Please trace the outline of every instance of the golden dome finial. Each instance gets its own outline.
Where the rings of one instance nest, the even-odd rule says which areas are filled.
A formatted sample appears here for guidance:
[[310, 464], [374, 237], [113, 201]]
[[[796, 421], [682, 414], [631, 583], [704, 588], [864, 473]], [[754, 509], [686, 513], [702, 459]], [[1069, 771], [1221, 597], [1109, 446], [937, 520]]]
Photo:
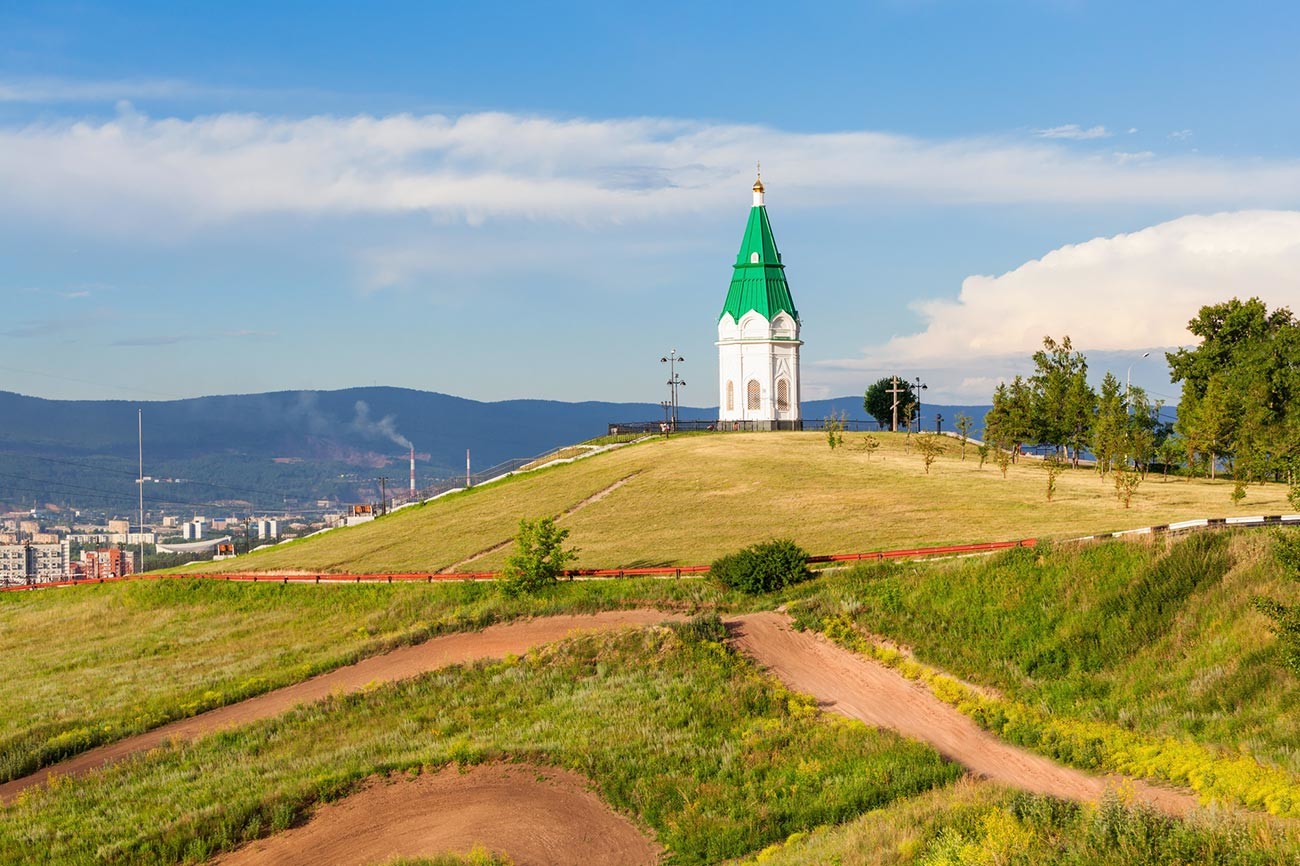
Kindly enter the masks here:
[[754, 192], [761, 193], [765, 191], [764, 187], [761, 181], [761, 161], [756, 162], [756, 172], [757, 178], [753, 187], [752, 188]]

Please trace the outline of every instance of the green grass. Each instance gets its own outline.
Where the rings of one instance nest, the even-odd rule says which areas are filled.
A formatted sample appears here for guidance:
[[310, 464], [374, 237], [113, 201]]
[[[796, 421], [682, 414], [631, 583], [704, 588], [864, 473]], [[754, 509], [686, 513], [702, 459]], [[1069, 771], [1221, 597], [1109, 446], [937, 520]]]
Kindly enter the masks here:
[[[1003, 736], [1076, 765], [1168, 777], [1210, 793], [1286, 814], [1300, 810], [1300, 682], [1285, 670], [1266, 619], [1250, 606], [1255, 594], [1296, 600], [1300, 587], [1283, 575], [1270, 553], [1270, 534], [1258, 532], [1196, 536], [1170, 543], [1111, 542], [1083, 547], [1010, 551], [994, 558], [919, 565], [871, 565], [822, 581], [812, 590], [796, 589], [795, 616], [810, 626], [832, 629], [846, 618], [862, 630], [906, 647], [916, 658], [979, 686], [996, 688], [1008, 700], [940, 680], [935, 682], [948, 699]], [[907, 659], [877, 644], [872, 653], [909, 671]], [[911, 666], [912, 675], [934, 677]]]
[[[1037, 537], [1064, 538], [1204, 516], [1289, 511], [1283, 485], [1254, 486], [1240, 509], [1230, 504], [1231, 481], [1149, 479], [1139, 487], [1130, 510], [1116, 502], [1112, 485], [1088, 469], [1062, 472], [1052, 503], [1045, 500], [1046, 476], [1032, 460], [1012, 467], [1005, 479], [993, 464], [980, 469], [973, 451], [960, 461], [956, 441], [926, 474], [919, 454], [907, 452], [903, 434], [876, 434], [883, 444], [874, 455], [855, 448], [855, 436], [833, 452], [819, 433], [769, 433], [761, 434], [706, 434], [655, 439], [562, 466], [548, 468], [400, 511], [379, 520], [204, 567], [216, 571], [288, 569], [327, 572], [434, 571], [450, 567], [513, 537], [519, 519], [558, 515], [580, 551], [579, 567], [706, 564], [720, 555], [778, 534], [816, 554]], [[461, 566], [460, 570], [499, 569], [507, 552], [498, 551]], [[626, 478], [626, 482], [596, 501], [586, 501]]]
[[919, 863], [926, 866], [1078, 864], [1082, 866], [1167, 866], [1171, 864], [1215, 864], [1219, 866], [1247, 866], [1296, 863], [1300, 855], [1300, 838], [1293, 828], [1282, 829], [1274, 825], [1206, 819], [1179, 822], [1146, 810], [1129, 808], [1117, 800], [1083, 806], [1034, 795], [1010, 792], [986, 783], [966, 780], [885, 806], [842, 825], [824, 827], [807, 834], [798, 834], [742, 863], [781, 866], [813, 863], [843, 866], [890, 866]]
[[401, 857], [383, 862], [374, 866], [513, 866], [513, 861], [503, 855], [491, 853], [485, 850], [477, 848], [463, 855], [450, 853], [431, 858], [411, 858]]
[[148, 863], [193, 862], [300, 821], [311, 804], [343, 796], [375, 773], [431, 771], [447, 764], [515, 759], [563, 766], [589, 776], [608, 802], [654, 830], [671, 863], [696, 864], [742, 855], [801, 830], [837, 823], [953, 780], [960, 772], [929, 748], [851, 721], [823, 715], [810, 700], [788, 693], [715, 640], [721, 629], [716, 622], [580, 636], [522, 658], [449, 670], [296, 709], [276, 719], [160, 750], [92, 775], [28, 791], [4, 811], [0, 827], [0, 863]]
[[419, 642], [438, 633], [471, 629], [520, 616], [659, 605], [693, 611], [725, 597], [706, 582], [661, 580], [566, 583], [541, 596], [506, 598], [491, 584], [298, 585], [247, 584], [177, 579], [85, 586], [74, 589], [0, 595], [0, 656], [11, 660], [0, 696], [0, 779], [11, 779], [90, 747], [282, 686], [401, 644]]

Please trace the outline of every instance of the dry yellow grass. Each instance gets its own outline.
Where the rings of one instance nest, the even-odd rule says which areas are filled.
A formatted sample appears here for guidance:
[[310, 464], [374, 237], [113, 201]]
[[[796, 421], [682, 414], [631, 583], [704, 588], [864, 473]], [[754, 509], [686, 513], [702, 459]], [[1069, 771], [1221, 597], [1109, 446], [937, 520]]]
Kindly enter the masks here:
[[[1063, 471], [1052, 503], [1045, 500], [1046, 476], [1036, 461], [1022, 461], [1003, 476], [992, 462], [980, 470], [973, 447], [962, 462], [956, 440], [926, 474], [920, 455], [906, 450], [904, 435], [877, 434], [882, 446], [872, 455], [857, 447], [862, 437], [850, 434], [844, 446], [832, 451], [819, 433], [758, 433], [686, 436], [650, 441], [408, 509], [372, 523], [218, 564], [222, 570], [427, 571], [443, 569], [510, 539], [520, 518], [561, 515], [583, 567], [707, 563], [720, 554], [770, 537], [791, 537], [814, 554], [1028, 538], [1063, 538], [1200, 517], [1287, 512], [1283, 485], [1253, 486], [1240, 508], [1230, 502], [1231, 481], [1147, 478], [1126, 510], [1115, 498], [1113, 485], [1089, 469]], [[487, 570], [499, 567], [509, 551], [502, 549], [476, 559], [459, 570]]]

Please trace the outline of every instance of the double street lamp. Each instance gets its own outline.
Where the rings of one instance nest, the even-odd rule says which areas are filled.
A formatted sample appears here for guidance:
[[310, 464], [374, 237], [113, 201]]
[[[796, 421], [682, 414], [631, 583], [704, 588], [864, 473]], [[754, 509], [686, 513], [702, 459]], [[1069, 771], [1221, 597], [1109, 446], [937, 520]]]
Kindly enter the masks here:
[[922, 402], [922, 391], [928, 388], [928, 385], [923, 383], [919, 376], [914, 379], [915, 390], [916, 416], [917, 433], [922, 432], [921, 410]]
[[678, 422], [678, 388], [686, 386], [686, 381], [680, 377], [675, 368], [676, 363], [682, 363], [686, 359], [676, 354], [676, 348], [672, 348], [669, 355], [661, 358], [661, 362], [670, 364], [670, 377], [667, 383], [670, 388], [671, 398], [670, 405], [671, 411], [670, 422], [671, 428], [676, 429]]

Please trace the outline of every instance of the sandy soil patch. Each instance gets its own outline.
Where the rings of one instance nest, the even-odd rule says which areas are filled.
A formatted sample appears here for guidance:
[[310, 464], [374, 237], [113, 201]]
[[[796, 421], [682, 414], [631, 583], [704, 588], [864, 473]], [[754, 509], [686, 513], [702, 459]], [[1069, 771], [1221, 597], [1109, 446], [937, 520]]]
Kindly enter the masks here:
[[1108, 789], [1124, 788], [1137, 800], [1174, 815], [1184, 815], [1198, 807], [1198, 800], [1189, 793], [1162, 788], [1123, 776], [1098, 777], [1011, 746], [976, 725], [974, 721], [938, 699], [922, 684], [909, 680], [885, 666], [837, 646], [818, 634], [794, 631], [787, 616], [767, 611], [726, 620], [735, 645], [768, 669], [793, 690], [814, 696], [825, 709], [929, 743], [947, 758], [968, 768], [976, 775], [1029, 791], [1077, 801], [1098, 801]]
[[656, 863], [662, 850], [627, 818], [614, 812], [592, 791], [584, 778], [567, 770], [529, 765], [487, 765], [461, 771], [455, 767], [417, 777], [401, 776], [374, 780], [357, 794], [318, 808], [304, 825], [247, 846], [212, 862], [221, 866], [289, 866], [296, 863], [317, 866], [365, 866], [398, 857], [431, 856], [448, 852], [466, 853], [477, 844], [508, 856], [519, 866], [560, 866], [566, 864], [607, 864], [611, 866], [637, 866]]
[[171, 740], [192, 740], [211, 732], [275, 716], [297, 705], [319, 700], [332, 694], [355, 692], [370, 684], [401, 680], [449, 665], [521, 654], [536, 646], [557, 641], [575, 631], [598, 630], [654, 624], [681, 616], [650, 609], [633, 609], [585, 615], [562, 615], [498, 624], [476, 632], [463, 632], [436, 637], [417, 645], [400, 648], [265, 694], [191, 717], [86, 752], [0, 786], [0, 802], [8, 802], [22, 790], [45, 781], [52, 773], [67, 776], [81, 775], [129, 755], [161, 746]]

